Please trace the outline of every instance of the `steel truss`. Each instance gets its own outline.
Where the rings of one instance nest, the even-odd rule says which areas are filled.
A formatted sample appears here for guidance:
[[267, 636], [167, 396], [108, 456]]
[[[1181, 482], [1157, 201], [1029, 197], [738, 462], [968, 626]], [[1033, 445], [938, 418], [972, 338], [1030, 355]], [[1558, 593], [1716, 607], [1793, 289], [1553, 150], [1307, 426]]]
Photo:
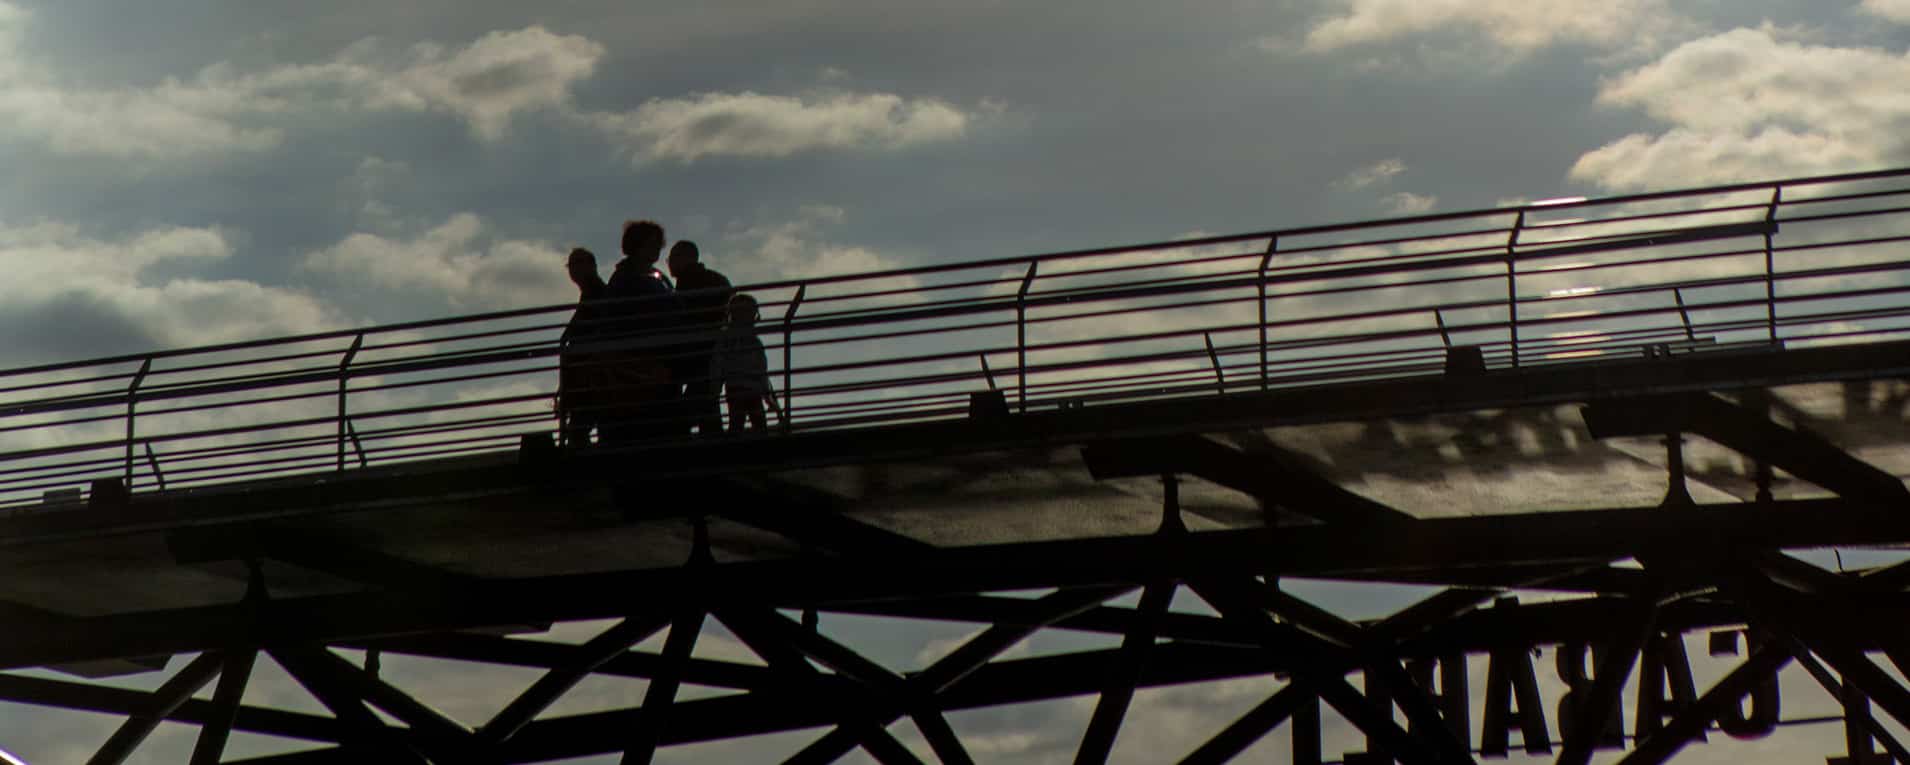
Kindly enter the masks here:
[[[1479, 306], [1410, 306], [1431, 313], [1442, 345], [1421, 360], [1366, 359], [1342, 370], [1284, 378], [1269, 373], [1267, 328], [1391, 315], [1389, 311], [1269, 321], [1266, 285], [1322, 279], [1268, 271], [1281, 237], [1339, 231], [1274, 232], [1250, 276], [1032, 293], [1037, 263], [1089, 257], [1081, 252], [1028, 260], [1019, 295], [863, 316], [854, 311], [794, 323], [805, 285], [795, 285], [782, 334], [1013, 311], [1021, 332], [1028, 308], [1258, 288], [1258, 379], [1228, 381], [1222, 350], [1199, 328], [1212, 369], [1171, 386], [1127, 370], [1087, 387], [1029, 385], [1028, 340], [1017, 338], [1013, 415], [983, 352], [977, 360], [1000, 406], [967, 408], [968, 390], [872, 414], [805, 403], [818, 426], [756, 441], [671, 443], [643, 455], [660, 491], [735, 491], [721, 518], [782, 536], [817, 554], [782, 560], [717, 561], [700, 517], [692, 553], [679, 567], [509, 579], [476, 579], [301, 534], [281, 521], [424, 501], [520, 496], [626, 470], [633, 454], [529, 449], [426, 471], [347, 469], [347, 444], [369, 466], [360, 436], [348, 414], [345, 397], [353, 375], [423, 373], [555, 357], [558, 344], [503, 345], [467, 358], [463, 350], [350, 369], [365, 340], [356, 332], [339, 366], [142, 388], [155, 355], [141, 356], [126, 392], [30, 400], [8, 416], [102, 409], [67, 423], [123, 422], [125, 438], [2, 456], [48, 460], [16, 470], [21, 499], [74, 476], [116, 471], [80, 512], [10, 518], [4, 541], [16, 545], [163, 528], [175, 563], [245, 562], [251, 585], [238, 603], [75, 619], [1, 604], [0, 670], [195, 655], [150, 692], [0, 672], [0, 700], [121, 716], [91, 763], [126, 762], [164, 721], [198, 726], [192, 763], [221, 763], [234, 731], [313, 742], [322, 748], [244, 763], [524, 763], [598, 755], [649, 763], [663, 747], [799, 730], [818, 731], [786, 763], [830, 763], [859, 748], [883, 764], [923, 761], [890, 728], [907, 719], [940, 763], [975, 761], [947, 716], [955, 711], [1080, 696], [1098, 697], [1074, 758], [1082, 764], [1107, 761], [1139, 689], [1248, 677], [1276, 677], [1280, 687], [1182, 758], [1183, 763], [1226, 763], [1285, 725], [1296, 764], [1325, 762], [1320, 720], [1327, 706], [1364, 734], [1366, 750], [1347, 762], [1469, 763], [1513, 748], [1583, 765], [1597, 748], [1625, 747], [1622, 764], [1665, 762], [1709, 732], [1762, 736], [1777, 726], [1774, 673], [1794, 662], [1844, 706], [1846, 763], [1910, 762], [1910, 752], [1872, 717], [1871, 707], [1910, 727], [1910, 563], [1846, 575], [1803, 563], [1782, 551], [1830, 545], [1910, 545], [1910, 496], [1901, 481], [1817, 437], [1773, 422], [1754, 400], [1759, 385], [1898, 378], [1910, 373], [1910, 341], [1779, 350], [1778, 281], [1859, 273], [1775, 270], [1771, 236], [1784, 200], [1774, 186], [1763, 222], [1560, 239], [1514, 253], [1521, 232], [1591, 224], [1513, 222], [1505, 252], [1464, 247], [1424, 269], [1504, 263], [1506, 319], [1468, 328], [1508, 332], [1489, 373], [1477, 346], [1452, 346], [1442, 310]], [[1664, 436], [1668, 471], [1662, 506], [1486, 517], [1415, 518], [1294, 466], [1196, 435], [1236, 428], [1581, 402], [1593, 438]], [[728, 477], [811, 466], [1025, 448], [1077, 445], [1096, 479], [1158, 477], [1166, 488], [1159, 531], [1143, 536], [938, 548], [789, 496], [765, 496]], [[1520, 327], [1557, 327], [1564, 318], [1521, 316], [1515, 256], [1529, 261], [1762, 235], [1764, 262], [1765, 300], [1686, 305], [1681, 291], [1716, 284], [1644, 284], [1676, 302], [1604, 315], [1680, 314], [1672, 336], [1744, 331], [1737, 318], [1706, 330], [1688, 311], [1764, 308], [1756, 351], [1672, 359], [1627, 340], [1600, 365], [1542, 365]], [[207, 485], [296, 471], [304, 458], [335, 466], [337, 480], [199, 493], [168, 491], [154, 448], [183, 436], [137, 436], [134, 405], [322, 383], [338, 415], [186, 435], [270, 434], [262, 445], [196, 446], [170, 464], [243, 452], [261, 460], [197, 480]], [[485, 722], [457, 721], [379, 672], [384, 654], [534, 668], [543, 675]], [[816, 629], [830, 614], [958, 622], [982, 629], [946, 656], [919, 671], [890, 668]], [[1382, 620], [1353, 623], [1281, 586], [1295, 577], [1441, 586], [1435, 594]], [[1684, 436], [1701, 435], [1757, 463], [1755, 502], [1699, 505], [1685, 488]], [[1178, 485], [1193, 478], [1245, 493], [1270, 512], [1263, 528], [1190, 532], [1179, 516]], [[592, 675], [649, 680], [640, 705], [586, 714], [547, 714]], [[1704, 630], [1744, 648], [1742, 661], [1708, 689], [1695, 686], [1679, 635]], [[312, 714], [243, 703], [259, 663], [276, 663], [329, 714]], [[1527, 648], [1556, 645], [1572, 691], [1553, 740]], [[264, 572], [291, 564], [365, 586], [348, 594], [275, 598]], [[1006, 659], [1017, 643], [1049, 629], [1119, 637], [1119, 647]], [[582, 645], [498, 635], [495, 628], [585, 620], [614, 622]], [[718, 661], [694, 655], [711, 618], [761, 661]], [[938, 374], [810, 386], [805, 397], [949, 382]], [[1774, 500], [1769, 486], [1776, 469], [1834, 493], [1831, 499]], [[1470, 720], [1468, 656], [1487, 662], [1482, 720]], [[1634, 668], [1642, 679], [1629, 743], [1619, 701]], [[1399, 268], [1375, 259], [1331, 272], [1354, 283]], [[1796, 327], [1873, 314], [1865, 308], [1786, 318]], [[1815, 199], [1812, 204], [1910, 195], [1894, 189]], [[1583, 597], [1519, 604], [1516, 592], [1575, 592]], [[135, 443], [144, 447], [154, 486], [135, 482]], [[1818, 295], [1867, 300], [1903, 292], [1895, 287]], [[734, 691], [714, 698], [678, 698], [685, 684]], [[1207, 613], [1171, 610], [1177, 593], [1192, 593]], [[1503, 213], [1490, 211], [1413, 219], [1427, 225]], [[934, 355], [871, 360], [903, 366], [947, 361]], [[502, 410], [482, 427], [517, 427], [519, 415]], [[317, 425], [327, 432], [280, 439], [280, 429]], [[1894, 257], [1863, 273], [1910, 269]], [[316, 444], [315, 456], [269, 456]], [[1898, 170], [1840, 181], [1910, 177]], [[11, 374], [84, 369], [79, 362]], [[275, 342], [198, 352], [271, 349]], [[1035, 599], [987, 593], [1046, 590]], [[393, 410], [421, 418], [448, 409]], [[1858, 213], [1826, 212], [1785, 225]], [[1113, 367], [1160, 359], [1134, 354]], [[1895, 244], [1909, 235], [1846, 244]], [[1736, 402], [1709, 392], [1746, 390]], [[659, 651], [635, 648], [663, 634]]]
[[[1764, 503], [1762, 530], [1718, 525], [1743, 505], [1601, 511], [1551, 518], [1425, 520], [1248, 532], [1187, 532], [1179, 522], [1171, 473], [1162, 529], [1152, 537], [915, 553], [916, 565], [891, 572], [861, 556], [756, 564], [716, 564], [703, 538], [689, 562], [674, 570], [507, 583], [478, 582], [343, 598], [335, 603], [271, 600], [254, 568], [254, 592], [233, 606], [145, 617], [145, 634], [115, 629], [114, 616], [36, 631], [42, 640], [7, 641], [8, 666], [94, 659], [157, 645], [204, 650], [151, 693], [0, 674], [0, 700], [123, 715], [125, 721], [90, 762], [123, 763], [162, 720], [201, 726], [193, 763], [218, 763], [229, 732], [242, 731], [330, 744], [315, 751], [243, 760], [249, 763], [411, 762], [514, 763], [621, 753], [624, 762], [649, 762], [659, 747], [812, 728], [825, 731], [786, 762], [829, 763], [859, 747], [884, 764], [922, 761], [887, 729], [903, 717], [914, 722], [941, 763], [974, 762], [944, 715], [954, 710], [1099, 694], [1075, 760], [1105, 762], [1137, 689], [1250, 676], [1283, 676], [1284, 686], [1181, 759], [1185, 763], [1225, 763], [1281, 725], [1293, 725], [1293, 762], [1323, 762], [1317, 722], [1324, 703], [1366, 735], [1372, 752], [1358, 762], [1455, 763], [1505, 751], [1516, 729], [1527, 752], [1554, 752], [1548, 729], [1521, 715], [1538, 702], [1529, 664], [1499, 661], [1536, 644], [1593, 647], [1556, 751], [1560, 763], [1585, 763], [1593, 748], [1613, 744], [1618, 698], [1634, 665], [1670, 680], [1671, 693], [1621, 762], [1665, 762], [1708, 729], [1745, 730], [1779, 668], [1798, 661], [1846, 705], [1853, 746], [1875, 741], [1900, 762], [1910, 753], [1868, 718], [1872, 701], [1898, 722], [1910, 723], [1910, 692], [1871, 657], [1910, 668], [1910, 564], [1852, 574], [1835, 574], [1781, 554], [1779, 546], [1848, 540], [1852, 528], [1866, 525], [1874, 538], [1910, 539], [1910, 521], [1851, 500]], [[546, 673], [487, 722], [473, 727], [452, 719], [334, 649], [538, 668]], [[978, 623], [987, 628], [926, 669], [898, 673], [786, 614], [801, 592], [823, 613]], [[1470, 563], [1451, 586], [1381, 621], [1353, 624], [1280, 588], [1279, 575], [1304, 574], [1379, 581], [1432, 581], [1424, 555], [1357, 555], [1407, 538]], [[1744, 662], [1700, 695], [1662, 661], [1666, 635], [1745, 626], [1753, 639]], [[539, 715], [592, 673], [650, 680], [641, 706], [551, 718]], [[330, 717], [240, 704], [248, 674], [263, 653], [330, 711]], [[455, 631], [475, 625], [614, 616], [622, 619], [581, 645]], [[1025, 659], [1000, 658], [1015, 643], [1046, 628], [1119, 635], [1120, 647]], [[763, 661], [752, 664], [691, 657], [705, 617], [713, 617]], [[1466, 655], [1493, 656], [1482, 738], [1475, 743], [1463, 698]], [[579, 609], [604, 587], [657, 594], [633, 605]], [[1518, 605], [1510, 590], [1579, 590], [1595, 597]], [[1058, 588], [1039, 598], [971, 595], [973, 584]], [[1216, 616], [1167, 610], [1174, 592], [1192, 591]], [[730, 689], [733, 695], [678, 701], [682, 683]], [[1549, 521], [1555, 544], [1506, 545]], [[332, 614], [377, 615], [310, 630]], [[660, 652], [631, 648], [667, 629]], [[873, 588], [850, 581], [850, 571], [884, 580]], [[1297, 544], [1315, 549], [1314, 556], [1283, 555]], [[1621, 556], [1638, 560], [1639, 568], [1608, 566]], [[1138, 606], [1108, 604], [1139, 591]], [[1714, 545], [1689, 543], [1704, 528]], [[216, 682], [210, 701], [191, 697]]]

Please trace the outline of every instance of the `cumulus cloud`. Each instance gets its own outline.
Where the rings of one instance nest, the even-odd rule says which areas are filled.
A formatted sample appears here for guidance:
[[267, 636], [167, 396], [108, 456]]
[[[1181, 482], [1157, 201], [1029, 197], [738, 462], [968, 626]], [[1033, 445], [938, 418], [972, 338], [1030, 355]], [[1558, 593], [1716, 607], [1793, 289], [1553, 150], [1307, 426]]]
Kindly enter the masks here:
[[[827, 276], [895, 269], [902, 266], [889, 257], [868, 248], [827, 242], [825, 229], [843, 222], [847, 212], [839, 207], [823, 205], [804, 206], [793, 219], [747, 225], [733, 223], [724, 235], [725, 241], [742, 250], [742, 256], [726, 261], [725, 269], [740, 282], [799, 279], [808, 276]], [[870, 284], [857, 284], [858, 289], [878, 289]], [[917, 281], [909, 278], [906, 283], [913, 285]]]
[[483, 310], [556, 304], [576, 299], [576, 294], [563, 269], [564, 253], [546, 244], [514, 240], [495, 240], [486, 236], [484, 220], [473, 214], [460, 212], [438, 226], [407, 239], [361, 232], [352, 234], [335, 245], [306, 255], [302, 263], [304, 270], [359, 287], [434, 297], [463, 310]]
[[1324, 52], [1352, 46], [1386, 42], [1412, 35], [1447, 29], [1475, 31], [1504, 49], [1521, 52], [1561, 43], [1575, 43], [1610, 49], [1635, 46], [1666, 34], [1680, 23], [1663, 0], [1558, 0], [1544, 5], [1543, 11], [1522, 0], [1340, 0], [1338, 11], [1307, 30], [1303, 47], [1310, 52]]
[[1408, 192], [1396, 192], [1385, 197], [1384, 202], [1391, 213], [1402, 215], [1413, 215], [1427, 213], [1434, 209], [1437, 203], [1437, 197], [1433, 195], [1425, 195]]
[[31, 17], [28, 11], [0, 0], [0, 132], [41, 140], [58, 153], [93, 154], [118, 157], [202, 153], [227, 150], [255, 150], [276, 144], [280, 135], [272, 129], [237, 125], [229, 117], [247, 108], [239, 94], [200, 84], [169, 80], [149, 88], [79, 89], [60, 87], [50, 71], [25, 56], [22, 44], [30, 29]]
[[1404, 172], [1407, 168], [1403, 160], [1396, 158], [1391, 158], [1357, 169], [1335, 182], [1335, 187], [1346, 190], [1357, 190], [1389, 181], [1394, 177]]
[[521, 114], [550, 111], [579, 120], [632, 149], [637, 158], [690, 162], [705, 156], [781, 157], [814, 150], [900, 147], [959, 138], [966, 133], [974, 114], [943, 101], [884, 93], [827, 92], [800, 96], [709, 92], [678, 98], [654, 98], [629, 111], [588, 111], [573, 105], [574, 88], [594, 74], [607, 48], [585, 36], [558, 34], [540, 26], [494, 31], [460, 47], [428, 41], [397, 50], [369, 37], [324, 60], [246, 71], [225, 62], [212, 63], [189, 78], [169, 78], [152, 85], [102, 88], [63, 84], [55, 67], [27, 56], [22, 45], [33, 21], [30, 12], [0, 0], [0, 133], [38, 142], [63, 155], [169, 159], [269, 150], [281, 145], [291, 127], [329, 112], [415, 112], [454, 115], [482, 142], [502, 141]]
[[452, 112], [467, 120], [478, 137], [492, 141], [504, 137], [513, 116], [519, 112], [567, 106], [574, 85], [592, 74], [605, 47], [582, 36], [554, 34], [537, 25], [522, 30], [490, 33], [462, 49], [448, 50], [439, 44], [423, 43], [413, 48], [413, 60], [395, 75], [373, 86], [372, 103], [387, 103], [414, 109], [434, 109]]
[[631, 112], [588, 116], [602, 131], [633, 146], [639, 159], [663, 159], [690, 162], [705, 156], [782, 157], [809, 151], [858, 148], [892, 148], [957, 139], [966, 133], [972, 116], [952, 105], [935, 99], [909, 99], [890, 93], [842, 93], [800, 97], [744, 93], [703, 93], [684, 98], [650, 100]]
[[1883, 18], [1902, 23], [1910, 24], [1910, 0], [1863, 0], [1860, 7], [1864, 12]]
[[170, 159], [273, 149], [283, 142], [286, 124], [324, 109], [434, 111], [457, 115], [484, 141], [501, 139], [517, 113], [568, 106], [574, 85], [591, 75], [605, 48], [585, 37], [554, 34], [539, 26], [489, 33], [466, 46], [451, 49], [436, 43], [417, 44], [401, 55], [389, 55], [372, 39], [353, 45], [326, 61], [242, 73], [224, 62], [211, 64], [189, 79], [169, 78], [148, 86], [102, 88], [63, 84], [54, 66], [27, 57], [21, 44], [33, 23], [30, 12], [0, 0], [0, 133], [41, 143], [59, 154], [121, 158]]
[[1600, 95], [1601, 104], [1638, 109], [1668, 126], [1660, 133], [1632, 133], [1578, 158], [1571, 176], [1612, 190], [1711, 183], [1865, 168], [1901, 162], [1910, 152], [1904, 137], [1910, 126], [1910, 98], [1899, 85], [1910, 73], [1910, 56], [1872, 48], [1837, 47], [1786, 40], [1779, 31], [1769, 27], [1739, 29], [1685, 43], [1653, 62], [1607, 82]]
[[343, 323], [328, 306], [308, 294], [239, 280], [155, 275], [157, 265], [172, 273], [230, 259], [234, 250], [225, 233], [217, 229], [172, 227], [155, 229], [120, 239], [97, 239], [70, 225], [49, 222], [23, 225], [0, 225], [0, 261], [8, 266], [9, 278], [0, 282], [0, 323], [0, 345], [29, 359], [68, 358], [79, 349], [95, 354], [210, 343], [323, 330]]

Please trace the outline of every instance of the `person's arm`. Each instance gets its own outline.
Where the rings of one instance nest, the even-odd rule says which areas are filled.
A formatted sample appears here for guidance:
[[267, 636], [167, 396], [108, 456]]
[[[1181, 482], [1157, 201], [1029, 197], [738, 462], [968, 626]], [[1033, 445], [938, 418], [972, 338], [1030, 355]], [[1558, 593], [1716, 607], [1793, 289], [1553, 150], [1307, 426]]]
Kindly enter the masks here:
[[782, 409], [778, 402], [776, 390], [771, 382], [765, 376], [764, 381], [765, 401], [770, 411], [774, 413], [780, 424], [784, 422], [784, 414]]
[[585, 276], [583, 280], [578, 282], [580, 300], [587, 301], [603, 298], [607, 291], [607, 284], [599, 275], [592, 273]]

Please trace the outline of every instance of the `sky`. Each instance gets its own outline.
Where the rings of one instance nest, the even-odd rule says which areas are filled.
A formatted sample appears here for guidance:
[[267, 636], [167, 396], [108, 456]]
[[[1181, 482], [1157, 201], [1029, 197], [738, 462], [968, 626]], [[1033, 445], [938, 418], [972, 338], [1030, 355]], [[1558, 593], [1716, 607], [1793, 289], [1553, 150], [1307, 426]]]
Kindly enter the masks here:
[[[819, 0], [674, 4], [623, 1], [335, 0], [0, 1], [0, 332], [0, 367], [571, 301], [561, 258], [574, 245], [613, 253], [621, 220], [652, 217], [739, 283], [1497, 205], [1504, 203], [1910, 165], [1910, 0], [1793, 3], [1760, 0], [1492, 0], [1221, 0], [1192, 4], [1110, 0], [1042, 3]], [[66, 740], [36, 712], [0, 707], [0, 745], [35, 762], [62, 762]], [[990, 762], [1055, 762], [1041, 725], [1005, 715], [990, 722], [1002, 743]], [[1223, 721], [1205, 696], [1186, 714]]]

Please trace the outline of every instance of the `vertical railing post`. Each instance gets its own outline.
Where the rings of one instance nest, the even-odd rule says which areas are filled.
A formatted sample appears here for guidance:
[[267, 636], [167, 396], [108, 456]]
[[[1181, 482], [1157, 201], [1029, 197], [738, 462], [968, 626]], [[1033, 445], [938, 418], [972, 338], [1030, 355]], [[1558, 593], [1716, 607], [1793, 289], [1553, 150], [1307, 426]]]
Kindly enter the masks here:
[[1767, 305], [1767, 335], [1770, 342], [1775, 344], [1777, 340], [1775, 328], [1776, 322], [1774, 251], [1774, 242], [1775, 224], [1779, 206], [1782, 202], [1782, 185], [1775, 185], [1767, 208], [1766, 221], [1769, 225], [1764, 234], [1766, 274], [1765, 278]]
[[1519, 336], [1519, 312], [1517, 302], [1516, 259], [1516, 248], [1526, 217], [1526, 210], [1519, 210], [1506, 245], [1507, 295], [1509, 318], [1508, 323], [1510, 339], [1511, 363], [1514, 368], [1520, 367]]
[[151, 370], [152, 358], [148, 357], [143, 360], [130, 385], [127, 392], [125, 435], [124, 483], [128, 493], [132, 490], [135, 459], [136, 415], [136, 407], [138, 390]]
[[1038, 261], [1031, 261], [1018, 290], [1016, 306], [1018, 401], [1018, 412], [1025, 414], [1027, 410], [1028, 386], [1027, 373], [1026, 300], [1032, 284], [1037, 275]]
[[793, 321], [806, 295], [806, 284], [800, 284], [785, 312], [782, 323], [783, 345], [783, 401], [781, 419], [782, 428], [786, 434], [793, 429], [793, 345], [792, 327]]
[[368, 467], [368, 456], [357, 433], [349, 418], [348, 417], [345, 421], [347, 433], [350, 439], [352, 446], [361, 468]]
[[1695, 336], [1694, 329], [1687, 306], [1683, 297], [1681, 288], [1674, 288], [1674, 296], [1678, 309], [1686, 336], [1688, 340], [1695, 340]]
[[1270, 389], [1269, 340], [1268, 324], [1269, 320], [1267, 273], [1278, 249], [1279, 237], [1274, 235], [1270, 240], [1259, 266], [1257, 283], [1259, 322], [1259, 347], [1260, 387], [1263, 392]]
[[145, 456], [150, 469], [156, 482], [158, 491], [164, 492], [166, 488], [166, 482], [155, 452], [149, 441], [143, 443]]
[[1211, 336], [1211, 332], [1205, 332], [1204, 337], [1207, 354], [1210, 360], [1211, 367], [1216, 376], [1217, 394], [1226, 395], [1226, 382], [1224, 372]]
[[345, 470], [348, 440], [350, 436], [348, 429], [348, 385], [351, 365], [363, 345], [364, 333], [357, 334], [340, 362], [337, 383], [337, 413], [336, 420], [337, 434], [336, 469], [340, 472]]

